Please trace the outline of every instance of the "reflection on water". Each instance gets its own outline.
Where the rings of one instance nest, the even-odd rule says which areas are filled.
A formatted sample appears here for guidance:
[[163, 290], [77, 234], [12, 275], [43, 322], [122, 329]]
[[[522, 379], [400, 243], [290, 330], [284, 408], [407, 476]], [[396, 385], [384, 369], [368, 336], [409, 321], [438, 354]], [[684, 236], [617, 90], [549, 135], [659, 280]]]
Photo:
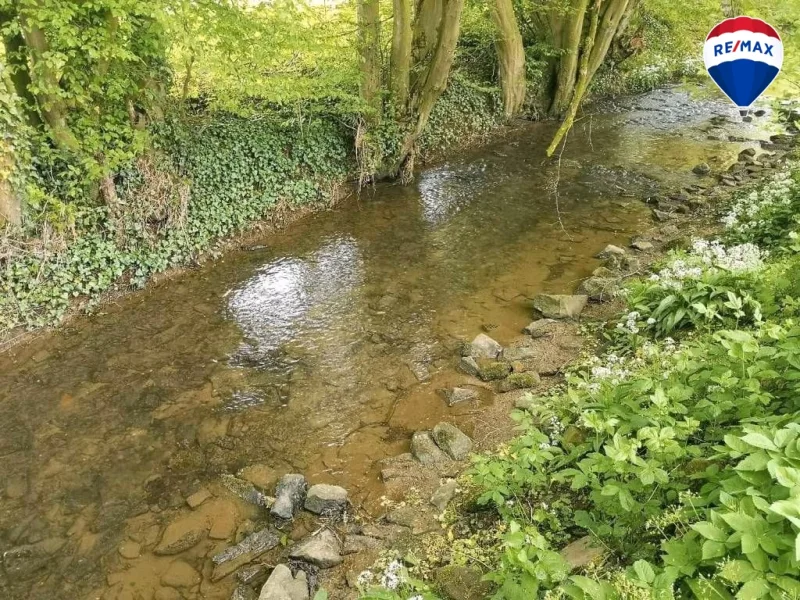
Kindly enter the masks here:
[[[674, 91], [637, 98], [580, 122], [558, 164], [545, 160], [544, 150], [554, 124], [530, 125], [487, 148], [422, 173], [414, 186], [380, 185], [335, 212], [315, 216], [261, 242], [258, 249], [232, 253], [217, 262], [104, 307], [104, 311], [0, 357], [0, 550], [21, 547], [35, 559], [19, 569], [0, 568], [0, 597], [14, 599], [153, 598], [168, 560], [151, 553], [165, 522], [186, 510], [185, 496], [249, 465], [260, 465], [276, 475], [300, 470], [314, 482], [336, 482], [348, 488], [355, 502], [372, 511], [382, 492], [375, 461], [406, 451], [411, 433], [445, 419], [468, 423], [469, 413], [445, 406], [435, 388], [459, 382], [454, 356], [455, 343], [488, 327], [501, 344], [512, 341], [531, 318], [529, 298], [540, 291], [568, 292], [599, 263], [592, 258], [606, 243], [622, 243], [651, 227], [647, 208], [637, 199], [696, 181], [689, 168], [702, 160], [720, 164], [736, 155], [740, 146], [707, 140], [704, 128], [713, 114], [730, 111], [726, 104], [690, 103], [687, 95]], [[207, 540], [182, 556], [199, 570], [228, 542]], [[200, 585], [203, 599], [230, 598], [231, 578]], [[141, 545], [142, 558], [125, 560], [117, 550], [124, 540]], [[223, 498], [216, 499], [207, 517], [224, 512]], [[238, 520], [256, 516], [237, 506]]]

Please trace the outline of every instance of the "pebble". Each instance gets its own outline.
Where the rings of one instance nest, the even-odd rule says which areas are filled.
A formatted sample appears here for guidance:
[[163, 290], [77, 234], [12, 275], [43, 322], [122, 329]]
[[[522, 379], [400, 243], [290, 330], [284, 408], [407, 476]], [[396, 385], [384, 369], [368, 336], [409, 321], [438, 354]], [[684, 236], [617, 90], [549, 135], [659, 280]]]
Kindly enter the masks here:
[[133, 559], [138, 558], [141, 554], [141, 548], [140, 544], [132, 541], [125, 541], [118, 547], [118, 551], [120, 555], [124, 558], [129, 559]]
[[186, 498], [186, 502], [190, 508], [194, 509], [201, 505], [204, 502], [209, 499], [213, 495], [206, 489], [201, 489], [193, 494]]

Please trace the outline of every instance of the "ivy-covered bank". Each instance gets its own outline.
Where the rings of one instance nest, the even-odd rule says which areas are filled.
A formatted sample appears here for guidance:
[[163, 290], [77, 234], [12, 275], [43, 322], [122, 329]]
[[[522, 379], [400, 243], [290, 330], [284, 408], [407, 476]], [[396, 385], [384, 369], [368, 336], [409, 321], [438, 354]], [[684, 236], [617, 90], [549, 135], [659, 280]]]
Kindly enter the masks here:
[[[720, 212], [717, 233], [672, 250], [640, 278], [629, 282], [622, 292], [623, 313], [597, 329], [598, 350], [571, 367], [564, 384], [543, 397], [531, 397], [514, 415], [520, 434], [493, 453], [477, 455], [462, 482], [468, 496], [449, 528], [467, 536], [451, 542], [462, 562], [484, 572], [496, 598], [600, 599], [800, 599], [800, 322], [800, 164], [794, 163], [755, 186], [738, 193]], [[381, 586], [365, 591], [363, 597], [373, 599], [436, 598], [435, 587], [413, 579], [414, 560], [393, 562], [378, 580]], [[582, 560], [572, 561], [561, 549], [578, 546]]]
[[[270, 111], [248, 117], [220, 114], [201, 114], [165, 120], [152, 133], [153, 148], [116, 175], [117, 203], [91, 206], [77, 203], [62, 207], [35, 242], [23, 229], [15, 236], [4, 237], [0, 255], [0, 337], [21, 326], [29, 329], [58, 323], [78, 299], [85, 306], [92, 306], [105, 292], [140, 287], [152, 276], [174, 267], [192, 264], [205, 255], [215, 253], [227, 239], [266, 219], [282, 222], [298, 211], [328, 206], [341, 195], [344, 184], [358, 172], [357, 158], [352, 152], [358, 116], [337, 111], [335, 106], [315, 106], [302, 116]], [[503, 122], [499, 92], [456, 77], [433, 112], [430, 126], [420, 146], [423, 158], [431, 159], [449, 149], [480, 140]], [[396, 148], [399, 131], [385, 130], [382, 145], [387, 148]], [[57, 183], [39, 179], [40, 189], [49, 190]], [[50, 204], [41, 207], [44, 212], [55, 210]]]

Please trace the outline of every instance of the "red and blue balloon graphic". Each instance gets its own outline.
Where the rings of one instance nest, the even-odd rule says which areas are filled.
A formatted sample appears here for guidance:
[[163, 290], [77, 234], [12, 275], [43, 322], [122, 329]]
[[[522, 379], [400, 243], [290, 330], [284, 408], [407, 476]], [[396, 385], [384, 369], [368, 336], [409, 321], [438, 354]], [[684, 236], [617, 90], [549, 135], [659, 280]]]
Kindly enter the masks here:
[[767, 88], [779, 73], [783, 60], [783, 46], [780, 36], [774, 28], [763, 20], [744, 16], [726, 19], [714, 27], [708, 35], [704, 47], [704, 62], [709, 75], [725, 94], [741, 109], [747, 109]]

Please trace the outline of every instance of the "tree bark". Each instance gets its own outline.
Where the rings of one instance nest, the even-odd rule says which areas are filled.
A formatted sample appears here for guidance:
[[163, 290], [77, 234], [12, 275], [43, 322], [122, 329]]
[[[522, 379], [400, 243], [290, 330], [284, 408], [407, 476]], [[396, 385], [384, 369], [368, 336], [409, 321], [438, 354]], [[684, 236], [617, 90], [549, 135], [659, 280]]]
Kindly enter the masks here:
[[0, 29], [6, 30], [3, 40], [5, 51], [5, 58], [9, 68], [11, 82], [15, 93], [22, 101], [22, 107], [28, 124], [37, 128], [42, 124], [41, 118], [36, 109], [36, 100], [31, 90], [31, 81], [27, 59], [27, 51], [23, 37], [18, 31], [10, 31], [6, 29], [16, 20], [16, 15], [10, 11], [1, 11], [0, 16]]
[[0, 225], [7, 223], [14, 225], [20, 225], [22, 220], [22, 205], [19, 197], [15, 192], [10, 180], [10, 176], [14, 168], [13, 150], [9, 146], [7, 142], [0, 141]]
[[574, 92], [584, 24], [589, 0], [572, 0], [569, 13], [564, 17], [559, 26], [554, 27], [554, 33], [557, 37], [555, 47], [562, 51], [557, 70], [554, 94], [550, 109], [551, 114], [558, 115], [563, 113], [567, 108]]
[[391, 51], [391, 88], [396, 103], [401, 111], [405, 111], [409, 96], [412, 44], [411, 0], [393, 0], [394, 13], [393, 20], [393, 31]]
[[495, 0], [491, 11], [492, 17], [498, 32], [498, 37], [495, 43], [498, 55], [500, 80], [504, 99], [504, 111], [506, 119], [510, 119], [520, 111], [524, 103], [526, 93], [525, 70], [525, 53], [522, 38], [514, 11], [512, 0]]
[[594, 76], [606, 57], [611, 45], [617, 34], [618, 28], [623, 19], [629, 3], [633, 0], [604, 0], [606, 2], [595, 37], [595, 40], [591, 52], [587, 85], [591, 82]]
[[419, 0], [416, 7], [413, 29], [413, 64], [426, 64], [431, 60], [437, 46], [440, 26], [443, 13], [445, 0]]
[[38, 106], [43, 119], [48, 127], [50, 136], [58, 147], [71, 151], [79, 151], [80, 144], [68, 125], [66, 118], [66, 106], [58, 94], [60, 79], [57, 72], [45, 59], [49, 46], [44, 32], [24, 13], [20, 13], [20, 23], [23, 37], [27, 46], [32, 66], [31, 77], [33, 86], [32, 90], [37, 99]]
[[374, 111], [373, 118], [377, 118], [380, 112], [381, 65], [380, 58], [380, 25], [379, 0], [359, 0], [358, 9], [359, 48], [361, 60], [361, 96], [370, 108]]

